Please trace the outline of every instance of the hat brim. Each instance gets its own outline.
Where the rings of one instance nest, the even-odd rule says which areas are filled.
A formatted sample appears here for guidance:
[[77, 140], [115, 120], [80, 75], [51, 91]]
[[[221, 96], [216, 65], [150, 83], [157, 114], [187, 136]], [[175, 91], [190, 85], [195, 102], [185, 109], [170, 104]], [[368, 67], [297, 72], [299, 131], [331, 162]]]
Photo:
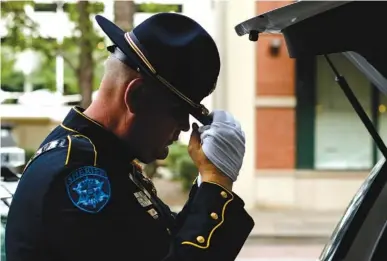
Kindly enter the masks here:
[[[132, 49], [129, 45], [125, 38], [125, 32], [115, 24], [104, 17], [97, 14], [95, 18], [100, 27], [113, 43], [141, 70], [141, 73], [146, 73], [149, 77], [155, 78], [147, 67]], [[135, 69], [137, 68], [132, 68]]]
[[[112, 22], [100, 15], [96, 15], [95, 19], [100, 27], [113, 43], [135, 64], [136, 64], [141, 73], [150, 80], [151, 80], [153, 84], [159, 85], [167, 89], [157, 78], [152, 72], [138, 56], [132, 49], [128, 43], [125, 38], [125, 31], [124, 31]], [[175, 94], [171, 95], [181, 102], [181, 104], [186, 106], [189, 113], [203, 124], [209, 124], [211, 121], [210, 117], [203, 115], [200, 110], [197, 109], [190, 106], [179, 98]]]
[[[125, 31], [124, 31], [112, 22], [107, 19], [103, 16], [97, 15], [95, 19], [101, 28], [110, 39], [127, 57], [137, 68], [131, 68], [135, 70], [139, 69], [139, 72], [147, 78], [144, 80], [151, 80], [153, 84], [159, 85], [163, 88], [167, 89], [155, 76], [149, 68], [145, 64], [142, 60], [133, 50], [128, 43], [125, 38]], [[175, 95], [171, 93], [172, 96], [175, 97]]]

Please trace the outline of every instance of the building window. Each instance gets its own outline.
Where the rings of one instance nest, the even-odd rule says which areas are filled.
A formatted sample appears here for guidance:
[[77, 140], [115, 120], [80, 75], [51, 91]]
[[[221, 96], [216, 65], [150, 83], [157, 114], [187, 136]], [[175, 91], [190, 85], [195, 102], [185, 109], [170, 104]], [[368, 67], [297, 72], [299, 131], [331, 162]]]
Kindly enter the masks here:
[[[339, 86], [335, 81], [335, 78], [331, 69], [323, 56], [317, 56], [316, 61], [316, 103], [315, 114], [314, 157], [314, 169], [346, 170], [350, 169], [357, 170], [362, 170], [371, 168], [374, 164], [374, 151], [373, 142], [371, 137]], [[370, 118], [372, 115], [372, 91], [371, 84], [365, 76], [342, 54], [334, 54], [330, 56], [339, 73], [345, 77], [349, 85]], [[384, 113], [379, 116], [383, 118], [383, 123], [379, 126], [387, 134], [387, 115]], [[387, 107], [387, 98], [383, 102]], [[382, 104], [380, 107], [383, 110]]]

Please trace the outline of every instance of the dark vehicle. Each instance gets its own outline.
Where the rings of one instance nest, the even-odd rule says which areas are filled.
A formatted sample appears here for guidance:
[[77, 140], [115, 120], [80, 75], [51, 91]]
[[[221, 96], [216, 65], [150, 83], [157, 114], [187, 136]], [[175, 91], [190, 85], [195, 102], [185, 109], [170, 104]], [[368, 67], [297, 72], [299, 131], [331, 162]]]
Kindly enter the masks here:
[[1, 173], [0, 196], [0, 210], [1, 222], [0, 226], [1, 248], [1, 253], [0, 260], [5, 260], [4, 238], [6, 221], [9, 207], [11, 203], [13, 194], [15, 192], [20, 176], [16, 171], [17, 168], [25, 164], [25, 150], [18, 147], [12, 135], [12, 127], [4, 124], [1, 124], [1, 146], [0, 150], [1, 160]]
[[1, 167], [3, 168], [7, 168], [13, 171], [15, 170], [15, 168], [19, 167], [25, 164], [25, 150], [21, 148], [19, 148], [14, 139], [12, 135], [12, 126], [3, 124], [1, 126], [1, 145], [0, 149], [1, 161]]
[[[273, 10], [238, 24], [235, 29], [239, 36], [248, 35], [250, 41], [259, 41], [260, 33], [282, 33], [285, 39], [290, 58], [299, 59], [323, 55], [331, 68], [339, 89], [341, 88], [383, 155], [382, 159], [375, 165], [348, 206], [341, 220], [337, 225], [319, 258], [322, 261], [380, 261], [387, 260], [387, 251], [383, 251], [383, 247], [387, 246], [387, 165], [385, 159], [387, 155], [387, 148], [348, 85], [345, 78], [341, 76], [328, 55], [336, 53], [343, 53], [378, 89], [382, 94], [387, 95], [387, 39], [382, 37], [387, 28], [387, 2], [361, 1], [336, 2], [332, 1], [299, 1], [280, 8]], [[372, 40], [363, 34], [371, 35], [377, 38]]]
[[3, 124], [1, 126], [1, 146], [0, 150], [1, 160], [1, 173], [0, 196], [1, 201], [0, 204], [1, 216], [6, 216], [8, 212], [8, 206], [11, 202], [12, 196], [16, 189], [19, 179], [21, 175], [17, 173], [17, 168], [25, 164], [25, 150], [19, 147], [18, 146], [12, 135], [12, 126]]
[[12, 135], [12, 126], [3, 124], [1, 126], [1, 146], [0, 150], [1, 160], [1, 173], [0, 196], [0, 204], [1, 216], [6, 218], [8, 211], [8, 207], [11, 202], [13, 193], [15, 192], [19, 179], [21, 175], [17, 173], [17, 168], [25, 164], [25, 150], [19, 147], [18, 146]]

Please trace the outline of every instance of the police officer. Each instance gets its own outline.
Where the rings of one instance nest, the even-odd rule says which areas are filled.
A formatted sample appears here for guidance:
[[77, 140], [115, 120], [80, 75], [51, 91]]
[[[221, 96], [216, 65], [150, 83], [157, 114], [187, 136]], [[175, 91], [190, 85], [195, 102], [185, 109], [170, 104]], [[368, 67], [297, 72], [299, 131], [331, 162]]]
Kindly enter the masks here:
[[218, 111], [212, 114], [213, 122], [199, 128], [194, 124], [188, 151], [200, 173], [200, 178], [194, 182], [187, 201], [181, 212], [175, 214], [157, 196], [157, 191], [151, 182], [143, 176], [136, 160], [146, 163], [165, 158], [168, 153], [168, 146], [177, 139], [180, 131], [189, 131], [189, 113], [205, 123], [206, 109], [199, 103], [214, 90], [220, 67], [219, 55], [215, 43], [207, 32], [198, 24], [186, 16], [170, 13], [160, 13], [149, 18], [129, 32], [125, 32], [101, 15], [96, 17], [98, 24], [115, 44], [107, 48], [111, 53], [105, 64], [105, 71], [100, 87], [98, 96], [86, 110], [76, 106], [68, 113], [63, 122], [52, 131], [26, 166], [11, 205], [6, 228], [6, 253], [8, 261], [96, 261], [119, 260], [166, 261], [213, 260], [226, 261], [235, 259], [255, 224], [244, 208], [244, 202], [231, 189], [238, 173], [244, 153], [244, 138], [239, 124], [229, 113]]

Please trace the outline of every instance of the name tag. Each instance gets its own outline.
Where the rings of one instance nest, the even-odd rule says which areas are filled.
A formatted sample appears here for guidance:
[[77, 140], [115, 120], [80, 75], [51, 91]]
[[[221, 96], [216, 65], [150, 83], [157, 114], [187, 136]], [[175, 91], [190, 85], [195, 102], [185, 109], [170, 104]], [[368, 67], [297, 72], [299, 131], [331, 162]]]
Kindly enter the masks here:
[[140, 191], [139, 192], [135, 192], [134, 195], [139, 203], [142, 207], [146, 207], [152, 205], [152, 203], [149, 199], [145, 194], [144, 192]]
[[[151, 200], [151, 196], [149, 192], [144, 188], [139, 183], [133, 176], [130, 172], [129, 177], [132, 181], [140, 190], [140, 191], [135, 192], [134, 195], [136, 198], [138, 202], [142, 207], [146, 208], [150, 206], [153, 206], [153, 202]], [[150, 209], [146, 212], [153, 217], [155, 219], [159, 218], [159, 215], [157, 211], [153, 208]]]

